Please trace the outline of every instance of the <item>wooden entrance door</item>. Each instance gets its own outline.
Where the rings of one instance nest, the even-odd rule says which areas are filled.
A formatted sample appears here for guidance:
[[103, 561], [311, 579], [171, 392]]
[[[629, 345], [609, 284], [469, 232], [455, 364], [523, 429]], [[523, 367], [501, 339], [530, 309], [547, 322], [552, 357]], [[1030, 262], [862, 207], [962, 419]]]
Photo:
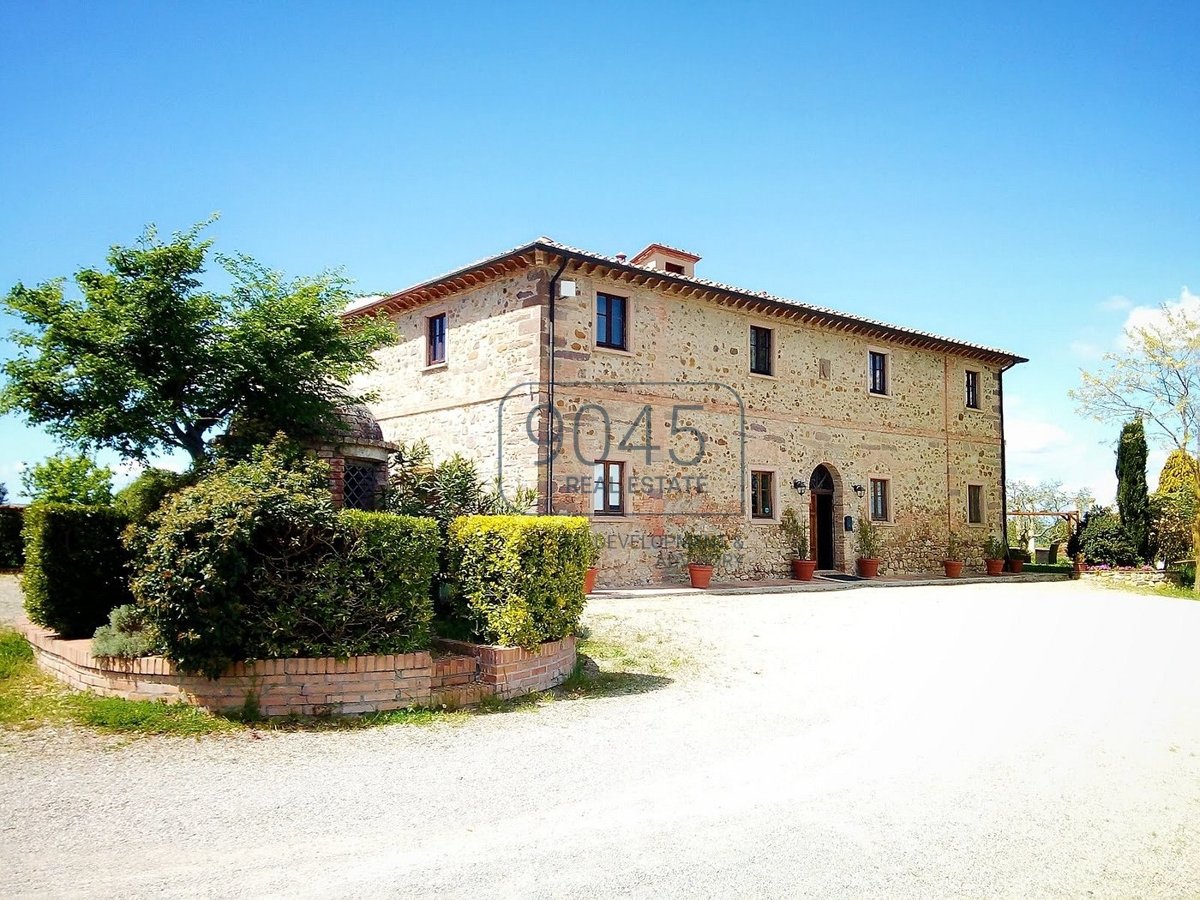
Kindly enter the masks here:
[[810, 492], [809, 529], [812, 558], [816, 560], [818, 569], [833, 569], [835, 565], [834, 542], [834, 482], [831, 474], [825, 466], [821, 465], [816, 468], [812, 474], [809, 485]]

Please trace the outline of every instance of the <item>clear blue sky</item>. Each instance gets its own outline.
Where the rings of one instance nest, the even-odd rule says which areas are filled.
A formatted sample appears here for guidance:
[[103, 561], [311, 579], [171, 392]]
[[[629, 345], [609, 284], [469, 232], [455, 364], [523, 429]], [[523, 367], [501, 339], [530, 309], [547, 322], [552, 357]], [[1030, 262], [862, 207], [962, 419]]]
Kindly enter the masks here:
[[[1199, 7], [1193, 4], [962, 5], [867, 6], [778, 4], [268, 3], [2, 3], [1, 7], [0, 290], [99, 264], [110, 243], [132, 241], [148, 221], [173, 232], [220, 210], [217, 243], [296, 274], [343, 265], [365, 292], [393, 289], [542, 234], [602, 252], [634, 252], [652, 240], [696, 250], [704, 276], [1014, 350], [1034, 360], [1008, 376], [1013, 476], [1058, 477], [1111, 496], [1112, 434], [1077, 418], [1065, 393], [1098, 350], [1111, 348], [1131, 305], [1154, 305], [1200, 283]], [[50, 440], [10, 418], [0, 420], [0, 480], [15, 488], [17, 465], [51, 453]]]

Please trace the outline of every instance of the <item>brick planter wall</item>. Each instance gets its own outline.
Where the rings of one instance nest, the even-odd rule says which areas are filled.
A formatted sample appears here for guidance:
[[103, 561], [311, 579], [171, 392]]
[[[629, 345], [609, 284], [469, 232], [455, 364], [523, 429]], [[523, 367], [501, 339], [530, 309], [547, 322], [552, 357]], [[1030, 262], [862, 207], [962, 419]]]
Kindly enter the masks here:
[[1123, 586], [1154, 587], [1165, 585], [1179, 586], [1180, 582], [1179, 572], [1172, 570], [1135, 569], [1100, 569], [1088, 568], [1081, 573], [1081, 580], [1117, 587]]
[[24, 621], [17, 626], [33, 646], [38, 665], [77, 690], [136, 700], [182, 701], [217, 712], [241, 707], [252, 696], [263, 716], [354, 714], [422, 706], [461, 707], [477, 703], [485, 696], [514, 697], [552, 687], [569, 675], [575, 664], [575, 638], [546, 644], [533, 653], [454, 642], [455, 655], [434, 657], [428, 650], [402, 655], [360, 656], [341, 661], [334, 658], [263, 660], [233, 665], [217, 679], [185, 674], [160, 656], [129, 660], [92, 656], [90, 640], [62, 640], [52, 633]]
[[458, 641], [435, 639], [435, 646], [455, 654], [474, 656], [478, 663], [479, 682], [492, 687], [495, 694], [503, 698], [512, 697], [548, 689], [561, 683], [573, 672], [576, 662], [576, 638], [569, 636], [560, 641], [544, 643], [535, 651], [490, 645], [479, 645]]

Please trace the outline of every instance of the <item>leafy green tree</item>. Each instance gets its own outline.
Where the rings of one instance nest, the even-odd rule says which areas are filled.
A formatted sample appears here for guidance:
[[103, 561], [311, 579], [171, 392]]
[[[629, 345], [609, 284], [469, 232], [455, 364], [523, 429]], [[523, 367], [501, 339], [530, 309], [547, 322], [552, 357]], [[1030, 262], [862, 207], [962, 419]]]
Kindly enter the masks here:
[[1156, 492], [1161, 494], [1168, 493], [1193, 493], [1199, 480], [1196, 476], [1197, 462], [1187, 451], [1180, 449], [1174, 449], [1168, 456], [1160, 472]]
[[1071, 535], [1069, 521], [1061, 516], [1036, 516], [1031, 513], [1086, 511], [1095, 505], [1095, 499], [1087, 489], [1068, 491], [1059, 480], [1044, 480], [1038, 483], [1009, 479], [1006, 484], [1007, 505], [1009, 513], [1022, 513], [1023, 515], [1011, 517], [1008, 524], [1008, 544], [1024, 549], [1031, 535], [1039, 546], [1045, 546], [1054, 541], [1067, 541]]
[[[1156, 316], [1145, 324], [1126, 327], [1123, 351], [1106, 355], [1104, 368], [1096, 372], [1082, 372], [1080, 388], [1071, 392], [1081, 411], [1103, 421], [1125, 421], [1132, 416], [1140, 418], [1159, 440], [1168, 446], [1187, 452], [1194, 460], [1200, 452], [1200, 316], [1195, 309], [1185, 304], [1164, 304]], [[1199, 506], [1191, 525], [1193, 554], [1200, 553], [1200, 510]], [[1200, 497], [1200, 468], [1192, 467], [1193, 494]], [[1200, 593], [1200, 578], [1194, 588]]]
[[196, 463], [209, 456], [211, 438], [236, 415], [270, 435], [279, 429], [298, 439], [336, 430], [336, 407], [368, 399], [348, 392], [349, 379], [373, 365], [372, 351], [392, 340], [395, 332], [382, 316], [344, 327], [339, 314], [350, 297], [349, 282], [337, 272], [290, 280], [244, 256], [215, 256], [233, 283], [225, 295], [204, 289], [201, 277], [212, 242], [200, 238], [204, 223], [162, 242], [151, 226], [134, 247], [113, 246], [104, 270], [85, 268], [74, 276], [82, 299], [68, 299], [62, 278], [30, 288], [18, 283], [5, 298], [6, 307], [27, 326], [12, 333], [19, 353], [3, 365], [7, 380], [0, 394], [0, 412], [17, 411], [79, 449], [111, 448], [128, 458], [143, 460], [162, 449], [183, 448]]
[[1194, 473], [1197, 461], [1185, 451], [1177, 449], [1170, 453], [1159, 474], [1158, 487], [1151, 497], [1151, 516], [1153, 531], [1153, 541], [1158, 556], [1168, 564], [1176, 564], [1193, 556], [1192, 523], [1198, 512]]
[[1170, 566], [1192, 558], [1192, 523], [1197, 513], [1197, 498], [1189, 491], [1175, 492], [1155, 492], [1151, 499], [1153, 540], [1157, 555]]
[[1136, 417], [1123, 426], [1118, 445], [1115, 474], [1118, 480], [1116, 498], [1121, 523], [1142, 559], [1150, 559], [1150, 506], [1146, 475], [1147, 447], [1143, 424], [1140, 417]]
[[1098, 507], [1087, 513], [1079, 538], [1079, 547], [1088, 564], [1099, 565], [1132, 566], [1140, 562], [1135, 545], [1122, 524], [1118, 516], [1113, 514], [1108, 508]]
[[112, 470], [107, 467], [97, 465], [91, 458], [81, 455], [50, 457], [41, 463], [25, 469], [21, 475], [23, 490], [32, 500], [75, 505], [106, 506], [112, 504]]

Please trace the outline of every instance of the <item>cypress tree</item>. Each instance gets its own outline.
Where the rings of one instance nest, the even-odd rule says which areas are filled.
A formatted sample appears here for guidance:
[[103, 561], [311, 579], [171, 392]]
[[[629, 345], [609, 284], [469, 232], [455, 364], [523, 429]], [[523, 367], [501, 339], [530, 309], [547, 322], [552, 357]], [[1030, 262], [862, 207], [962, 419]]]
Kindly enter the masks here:
[[1116, 468], [1117, 484], [1117, 502], [1121, 523], [1141, 557], [1145, 559], [1150, 558], [1150, 507], [1146, 477], [1147, 447], [1143, 424], [1139, 416], [1123, 426], [1118, 446]]

